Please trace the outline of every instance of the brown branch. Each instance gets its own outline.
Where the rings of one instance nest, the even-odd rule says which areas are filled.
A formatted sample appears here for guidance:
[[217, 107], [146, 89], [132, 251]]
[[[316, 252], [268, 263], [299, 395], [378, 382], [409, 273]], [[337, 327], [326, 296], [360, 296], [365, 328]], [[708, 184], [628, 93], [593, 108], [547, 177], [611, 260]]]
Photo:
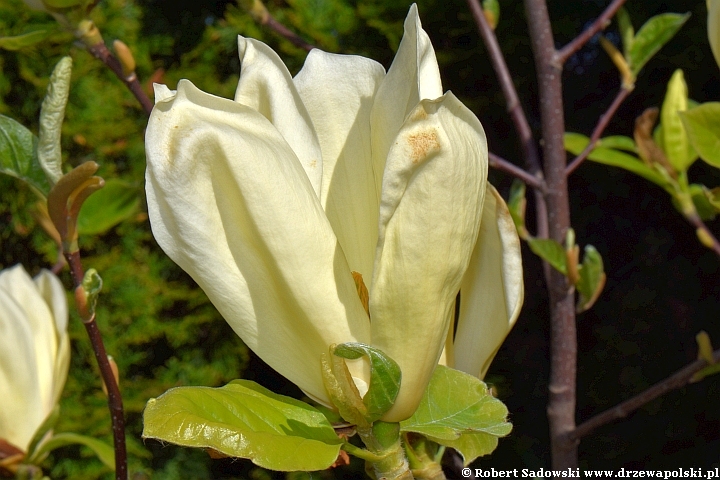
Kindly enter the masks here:
[[[625, 417], [642, 406], [659, 397], [671, 391], [682, 387], [688, 384], [696, 373], [709, 364], [704, 360], [696, 360], [675, 373], [635, 396], [603, 412], [592, 417], [567, 434], [567, 441], [575, 442], [589, 434], [597, 428], [611, 422]], [[712, 353], [716, 363], [720, 361], [720, 349]]]
[[546, 188], [542, 179], [541, 179], [533, 175], [503, 158], [489, 151], [489, 165], [495, 169], [503, 171], [512, 175], [526, 183], [528, 185], [544, 193]]
[[595, 128], [593, 131], [588, 144], [582, 152], [570, 162], [565, 171], [568, 176], [575, 171], [594, 149], [598, 140], [617, 111], [619, 107], [632, 91], [632, 89], [621, 87], [618, 93], [612, 103], [605, 112], [601, 115]]
[[[525, 0], [525, 8], [538, 79], [542, 135], [543, 141], [544, 173], [548, 188], [546, 197], [548, 208], [549, 237], [562, 243], [570, 224], [570, 210], [566, 173], [566, 156], [563, 139], [565, 128], [561, 78], [562, 70], [555, 61], [556, 53], [546, 0]], [[551, 319], [550, 372], [548, 413], [553, 469], [577, 468], [578, 462], [577, 443], [565, 440], [566, 434], [575, 429], [577, 342], [573, 291], [568, 287], [566, 277], [552, 268], [546, 277], [550, 300]]]
[[[542, 188], [535, 188], [536, 228], [536, 237], [543, 238], [548, 238], [548, 226], [547, 207], [544, 195], [546, 188], [538, 152], [532, 132], [518, 96], [508, 68], [494, 32], [488, 23], [478, 0], [467, 0], [468, 5], [487, 50], [507, 104], [507, 108], [519, 137], [527, 170]], [[545, 269], [549, 272], [549, 266]], [[525, 182], [530, 185], [534, 183]]]
[[597, 33], [605, 28], [610, 24], [610, 20], [615, 14], [620, 7], [624, 4], [626, 0], [614, 0], [597, 19], [592, 23], [593, 24], [555, 54], [554, 63], [560, 68], [566, 62], [568, 58], [576, 52]]
[[309, 52], [316, 47], [303, 39], [274, 18], [268, 10], [261, 0], [246, 0], [239, 3], [250, 15], [257, 23], [270, 29], [292, 43], [292, 44]]
[[128, 76], [124, 74], [122, 66], [120, 62], [108, 49], [104, 42], [100, 42], [86, 48], [96, 58], [104, 63], [127, 87], [139, 102], [147, 115], [150, 114], [153, 108], [153, 103], [145, 93], [137, 77], [134, 73]]
[[[82, 319], [87, 332], [104, 382], [108, 392], [108, 406], [110, 411], [113, 433], [115, 457], [115, 480], [127, 480], [128, 476], [123, 403], [118, 384], [109, 362], [102, 338], [95, 319], [95, 315], [93, 312], [90, 317]], [[86, 311], [86, 302], [85, 295], [82, 285], [84, 274], [79, 251], [69, 253], [65, 252], [65, 257], [68, 263], [74, 281], [76, 303], [80, 312]]]

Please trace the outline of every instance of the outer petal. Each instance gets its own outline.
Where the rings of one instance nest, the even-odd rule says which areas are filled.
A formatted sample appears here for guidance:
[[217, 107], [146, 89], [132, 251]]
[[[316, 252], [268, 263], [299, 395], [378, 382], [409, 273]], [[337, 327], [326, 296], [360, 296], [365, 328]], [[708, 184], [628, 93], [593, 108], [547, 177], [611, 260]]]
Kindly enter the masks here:
[[[40, 344], [46, 352], [52, 345], [42, 345], [43, 336], [32, 329], [34, 324], [49, 324], [51, 339], [53, 334], [52, 319], [47, 307], [35, 288], [30, 278], [21, 266], [17, 266], [0, 273], [0, 396], [2, 403], [0, 410], [0, 436], [19, 448], [26, 450], [33, 435], [48, 413], [43, 398], [44, 392], [49, 391], [49, 386], [43, 384], [48, 381], [47, 367], [39, 368], [37, 349]], [[35, 312], [33, 320], [28, 319], [28, 310]], [[47, 322], [37, 321], [39, 316], [45, 316]], [[47, 358], [43, 355], [39, 355], [43, 361]]]
[[462, 283], [460, 301], [460, 312], [455, 341], [455, 368], [476, 376], [483, 378], [498, 349], [516, 321], [522, 305], [524, 292], [520, 243], [517, 232], [505, 202], [495, 189], [488, 183], [488, 190], [490, 194], [486, 195], [480, 231], [470, 264]]
[[148, 166], [146, 176], [149, 213], [154, 236], [167, 254], [194, 278], [242, 340], [272, 367], [314, 397], [328, 402], [321, 375], [321, 356], [332, 343], [369, 340], [369, 326], [346, 261], [310, 183], [294, 153], [277, 130], [259, 113], [243, 105], [203, 93], [186, 80], [179, 82], [177, 94], [157, 104], [151, 116], [146, 135]]
[[427, 34], [422, 28], [417, 10], [417, 6], [413, 3], [404, 24], [404, 34], [397, 53], [385, 79], [380, 86], [372, 112], [372, 145], [377, 191], [379, 195], [386, 158], [405, 119], [423, 99], [436, 99], [442, 95], [442, 88], [438, 66], [433, 47]]
[[272, 49], [260, 41], [238, 37], [239, 54], [241, 63], [241, 74], [234, 101], [247, 106], [261, 114], [275, 126], [300, 161], [317, 195], [319, 196], [322, 176], [322, 155], [313, 125], [294, 85], [290, 74], [283, 62]]
[[477, 238], [487, 175], [487, 148], [485, 134], [477, 118], [450, 93], [435, 101], [424, 100], [410, 115], [389, 153], [383, 184], [378, 247], [370, 303], [372, 343], [399, 363], [403, 373], [401, 390], [394, 406], [384, 418], [388, 421], [400, 421], [413, 413], [425, 389], [442, 350], [454, 301]]
[[69, 336], [67, 331], [69, 315], [66, 294], [63, 285], [54, 274], [47, 270], [42, 270], [34, 279], [36, 286], [52, 313], [56, 327], [56, 337], [58, 348], [55, 360], [55, 365], [53, 379], [53, 394], [50, 402], [47, 406], [49, 412], [59, 400], [62, 393], [67, 376], [70, 360], [70, 347]]
[[[24, 312], [24, 321], [28, 324], [33, 336], [33, 350], [35, 354], [35, 367], [38, 377], [41, 405], [52, 407], [54, 396], [55, 361], [58, 353], [58, 345], [55, 320], [49, 306], [41, 295], [32, 279], [20, 264], [2, 272], [0, 276], [0, 288], [11, 296]], [[49, 413], [49, 409], [43, 409], [45, 414]]]
[[323, 174], [320, 198], [324, 209], [349, 263], [351, 270], [360, 272], [369, 286], [371, 280], [377, 237], [379, 207], [372, 167], [370, 133], [370, 113], [375, 92], [385, 73], [380, 63], [362, 57], [331, 54], [314, 49], [308, 56], [303, 68], [293, 80], [312, 119], [322, 148]]

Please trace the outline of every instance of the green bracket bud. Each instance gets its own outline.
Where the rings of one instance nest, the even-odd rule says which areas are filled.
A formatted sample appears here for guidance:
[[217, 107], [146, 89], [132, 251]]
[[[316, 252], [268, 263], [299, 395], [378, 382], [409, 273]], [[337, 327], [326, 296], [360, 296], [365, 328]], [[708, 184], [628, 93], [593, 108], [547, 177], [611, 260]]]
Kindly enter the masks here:
[[61, 130], [66, 105], [68, 100], [72, 66], [72, 59], [64, 56], [58, 63], [52, 73], [45, 97], [42, 104], [40, 117], [39, 138], [37, 156], [42, 168], [52, 185], [56, 184], [62, 175]]
[[90, 267], [85, 274], [83, 279], [82, 286], [86, 296], [87, 308], [90, 315], [94, 315], [98, 297], [103, 285], [102, 279], [96, 270]]

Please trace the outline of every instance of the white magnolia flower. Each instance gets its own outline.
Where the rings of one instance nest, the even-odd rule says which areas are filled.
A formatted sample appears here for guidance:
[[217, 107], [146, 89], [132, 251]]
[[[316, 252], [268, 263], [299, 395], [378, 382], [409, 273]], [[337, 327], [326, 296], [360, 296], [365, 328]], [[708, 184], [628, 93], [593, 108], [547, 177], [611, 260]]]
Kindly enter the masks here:
[[[413, 414], [437, 363], [454, 313], [455, 298], [462, 284], [472, 292], [481, 289], [484, 301], [467, 304], [460, 325], [482, 322], [512, 323], [521, 302], [522, 280], [517, 236], [508, 232], [496, 202], [486, 202], [487, 150], [485, 133], [476, 117], [450, 92], [443, 95], [435, 53], [413, 6], [406, 20], [404, 37], [389, 72], [373, 60], [313, 50], [295, 79], [267, 44], [239, 37], [241, 74], [234, 102], [204, 93], [183, 79], [175, 91], [156, 85], [156, 103], [146, 132], [148, 208], [154, 235], [166, 253], [194, 278], [242, 340], [266, 362], [318, 401], [330, 403], [322, 381], [321, 357], [332, 343], [361, 342], [377, 347], [401, 365], [403, 382], [397, 401], [383, 419], [397, 422]], [[369, 317], [361, 304], [351, 272], [361, 273], [369, 292]], [[348, 365], [361, 391], [368, 380], [367, 365], [361, 359]], [[495, 352], [501, 339], [472, 338], [483, 351]], [[472, 258], [490, 263], [468, 266]]]
[[70, 357], [69, 337], [67, 332], [68, 310], [64, 289], [58, 278], [45, 269], [35, 279], [31, 278], [21, 265], [0, 271], [0, 437], [24, 451], [26, 451], [34, 434], [58, 402], [67, 376]]

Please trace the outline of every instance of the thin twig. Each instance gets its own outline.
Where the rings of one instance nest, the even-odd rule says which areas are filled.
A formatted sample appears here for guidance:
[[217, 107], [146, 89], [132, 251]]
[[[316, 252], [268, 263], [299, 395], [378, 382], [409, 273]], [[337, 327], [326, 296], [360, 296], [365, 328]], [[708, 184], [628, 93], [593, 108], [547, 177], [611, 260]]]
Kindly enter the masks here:
[[108, 49], [103, 41], [92, 46], [87, 47], [89, 52], [96, 58], [103, 62], [123, 82], [140, 103], [145, 113], [149, 115], [153, 108], [153, 103], [145, 93], [136, 75], [125, 76], [122, 66], [120, 62]]
[[720, 258], [720, 243], [700, 217], [696, 214], [691, 215], [685, 215], [686, 219], [694, 226], [696, 227], [698, 236], [703, 244], [714, 251]]
[[576, 52], [597, 33], [605, 28], [610, 24], [610, 20], [615, 14], [620, 7], [624, 4], [626, 0], [614, 0], [605, 10], [590, 26], [574, 39], [556, 53], [554, 61], [557, 66], [561, 66], [566, 62], [568, 58]]
[[533, 175], [503, 158], [489, 151], [489, 165], [494, 168], [510, 174], [518, 178], [530, 186], [543, 192], [546, 190], [543, 180]]
[[[709, 364], [704, 360], [696, 360], [675, 373], [635, 396], [603, 412], [592, 417], [567, 434], [567, 441], [575, 442], [589, 434], [597, 428], [611, 422], [625, 417], [642, 406], [659, 397], [671, 391], [682, 387], [688, 384], [694, 375]], [[713, 356], [716, 362], [720, 362], [720, 349], [713, 352]]]
[[[94, 312], [89, 319], [82, 319], [88, 334], [100, 371], [108, 393], [108, 406], [110, 411], [113, 433], [115, 457], [115, 480], [127, 480], [128, 476], [123, 404], [121, 395], [117, 381], [113, 373], [95, 317]], [[84, 293], [82, 285], [84, 274], [79, 251], [64, 254], [70, 268], [75, 288], [76, 302], [80, 304], [84, 303]], [[80, 296], [80, 302], [76, 301]]]
[[601, 115], [595, 128], [593, 131], [588, 144], [582, 152], [570, 162], [565, 171], [568, 176], [576, 170], [592, 151], [595, 147], [597, 142], [621, 104], [628, 97], [632, 90], [628, 88], [621, 87], [618, 93], [612, 103], [605, 112]]
[[248, 12], [255, 22], [270, 29], [292, 43], [292, 44], [309, 52], [316, 47], [303, 39], [274, 18], [261, 0], [250, 0], [243, 2], [239, 2], [242, 7]]
[[[534, 190], [536, 215], [536, 237], [543, 238], [548, 238], [548, 218], [547, 207], [544, 195], [546, 187], [538, 152], [532, 132], [518, 96], [508, 68], [494, 32], [488, 23], [478, 0], [467, 0], [468, 5], [487, 50], [507, 104], [507, 108], [519, 137], [524, 156], [526, 168], [530, 175], [537, 179], [542, 188]], [[544, 269], [549, 273], [549, 265]]]

